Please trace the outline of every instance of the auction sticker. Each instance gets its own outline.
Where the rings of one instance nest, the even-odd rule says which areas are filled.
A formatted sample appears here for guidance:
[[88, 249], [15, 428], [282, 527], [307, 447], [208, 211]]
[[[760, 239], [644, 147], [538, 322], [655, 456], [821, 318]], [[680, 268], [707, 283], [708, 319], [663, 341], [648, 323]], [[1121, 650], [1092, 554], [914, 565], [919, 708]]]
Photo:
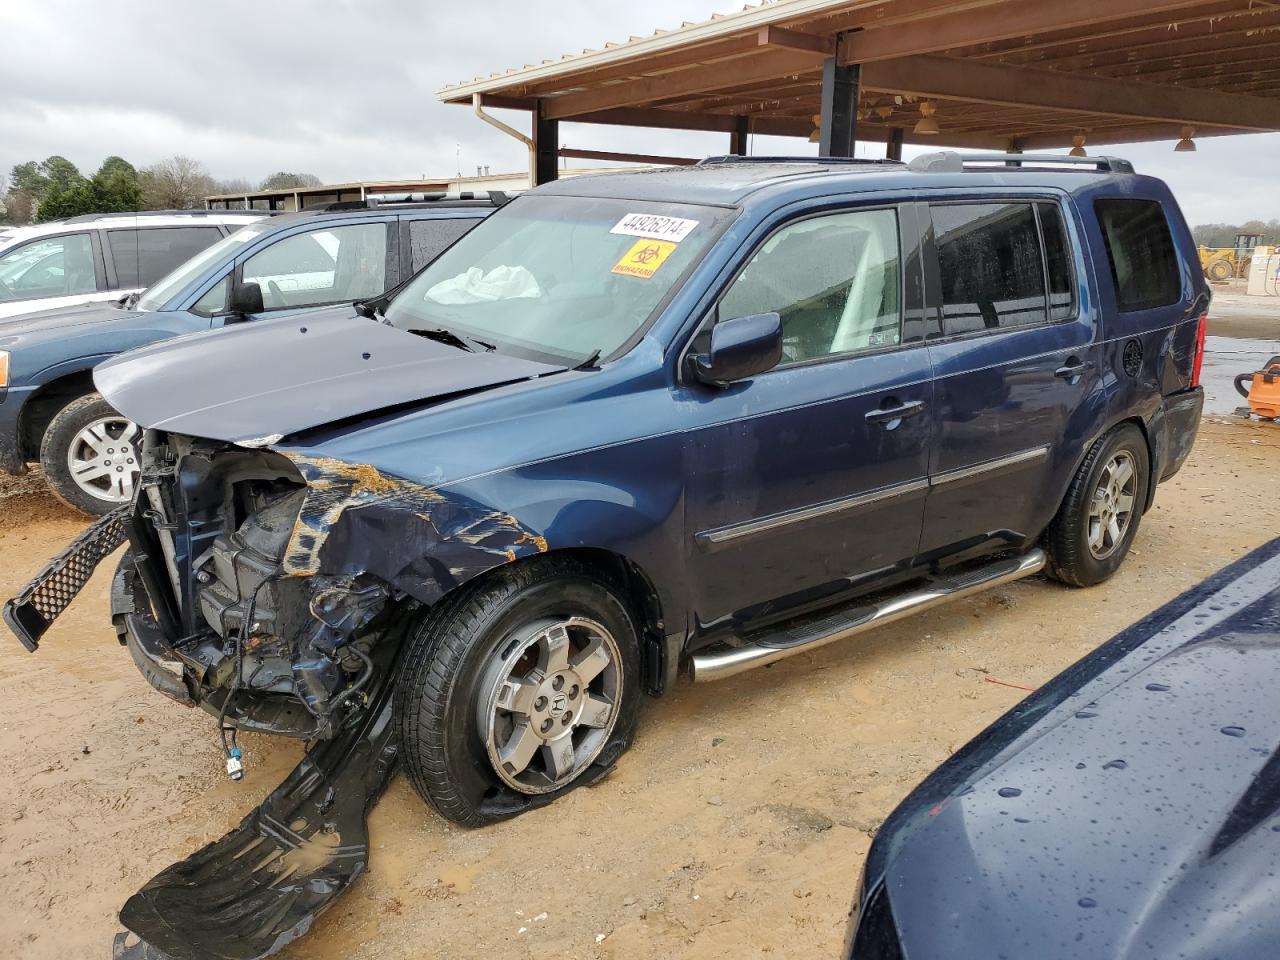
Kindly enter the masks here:
[[677, 247], [676, 242], [643, 239], [636, 242], [619, 260], [612, 269], [611, 273], [646, 279], [650, 279]]
[[611, 230], [612, 234], [626, 235], [679, 243], [698, 225], [699, 221], [695, 220], [641, 213], [630, 213], [623, 217]]

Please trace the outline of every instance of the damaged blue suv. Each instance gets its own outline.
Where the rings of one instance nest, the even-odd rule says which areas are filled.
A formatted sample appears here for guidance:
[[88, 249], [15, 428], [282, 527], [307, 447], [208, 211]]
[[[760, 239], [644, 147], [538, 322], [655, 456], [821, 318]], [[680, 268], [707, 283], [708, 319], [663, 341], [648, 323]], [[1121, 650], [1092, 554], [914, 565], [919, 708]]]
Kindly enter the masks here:
[[[94, 374], [101, 396], [145, 431], [138, 495], [92, 528], [4, 609], [7, 622], [32, 650], [99, 561], [127, 539], [111, 598], [117, 634], [149, 680], [169, 696], [217, 715], [231, 774], [242, 772], [235, 731], [253, 728], [316, 743], [289, 779], [231, 834], [159, 875], [124, 906], [122, 922], [169, 956], [190, 957], [192, 937], [213, 955], [220, 938], [267, 952], [301, 930], [365, 867], [365, 812], [398, 761], [421, 795], [450, 820], [475, 826], [530, 809], [606, 774], [632, 740], [641, 694], [667, 691], [682, 672], [712, 681], [831, 642], [927, 607], [1041, 571], [1075, 587], [1100, 583], [1121, 566], [1159, 483], [1179, 470], [1195, 439], [1203, 399], [1198, 383], [1208, 296], [1192, 238], [1167, 187], [1117, 160], [935, 154], [910, 163], [731, 159], [686, 168], [575, 179], [531, 190], [486, 219], [391, 297], [163, 342], [105, 363]], [[276, 884], [256, 875], [325, 831], [341, 839], [317, 868]], [[227, 919], [221, 891], [244, 887], [257, 900]]]

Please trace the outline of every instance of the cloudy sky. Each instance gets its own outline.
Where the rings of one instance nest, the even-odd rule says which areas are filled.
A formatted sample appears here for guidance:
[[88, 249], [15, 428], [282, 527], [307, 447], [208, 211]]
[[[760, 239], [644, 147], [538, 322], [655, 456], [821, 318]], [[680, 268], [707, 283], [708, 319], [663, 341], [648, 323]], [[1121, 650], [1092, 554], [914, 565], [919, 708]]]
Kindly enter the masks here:
[[[312, 172], [326, 181], [449, 175], [464, 170], [488, 163], [494, 172], [525, 169], [524, 148], [476, 119], [466, 108], [438, 104], [434, 93], [445, 84], [571, 52], [740, 8], [740, 2], [649, 0], [642, 5], [580, 0], [488, 0], [474, 5], [413, 0], [200, 0], [3, 0], [0, 87], [0, 172], [16, 163], [62, 153], [89, 173], [108, 155], [118, 154], [140, 166], [179, 152], [197, 158], [217, 177], [259, 180], [275, 170]], [[1109, 148], [1171, 183], [1192, 222], [1280, 218], [1280, 134], [1201, 139], [1196, 154], [1173, 154], [1171, 142]], [[726, 135], [563, 124], [560, 137], [568, 146], [694, 156], [726, 151]], [[803, 140], [760, 140], [754, 152], [813, 153]], [[858, 153], [883, 156], [883, 145], [867, 144]], [[514, 112], [505, 119], [524, 128], [528, 115]]]

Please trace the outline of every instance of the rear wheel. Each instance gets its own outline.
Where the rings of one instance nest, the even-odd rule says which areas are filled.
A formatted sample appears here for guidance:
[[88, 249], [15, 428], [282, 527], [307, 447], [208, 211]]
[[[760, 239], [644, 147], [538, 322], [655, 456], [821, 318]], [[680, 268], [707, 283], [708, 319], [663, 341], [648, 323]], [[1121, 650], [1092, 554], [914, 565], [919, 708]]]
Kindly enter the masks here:
[[1222, 282], [1231, 279], [1234, 274], [1234, 268], [1232, 262], [1226, 259], [1218, 259], [1211, 262], [1208, 267], [1207, 272], [1211, 280]]
[[1142, 434], [1133, 424], [1124, 424], [1096, 442], [1077, 471], [1058, 514], [1046, 534], [1050, 573], [1057, 579], [1076, 586], [1090, 586], [1106, 580], [1119, 568], [1130, 548], [1140, 522], [1150, 480], [1147, 444]]
[[70, 506], [91, 515], [100, 516], [131, 500], [140, 468], [141, 428], [115, 410], [97, 393], [75, 399], [54, 416], [43, 437], [40, 452], [40, 462], [47, 481], [55, 494]]
[[620, 589], [573, 559], [545, 558], [497, 572], [488, 582], [432, 612], [410, 635], [405, 667], [397, 688], [397, 716], [408, 777], [420, 794], [444, 816], [463, 825], [477, 826], [518, 813], [605, 773], [632, 739], [638, 706], [640, 661], [636, 626]]

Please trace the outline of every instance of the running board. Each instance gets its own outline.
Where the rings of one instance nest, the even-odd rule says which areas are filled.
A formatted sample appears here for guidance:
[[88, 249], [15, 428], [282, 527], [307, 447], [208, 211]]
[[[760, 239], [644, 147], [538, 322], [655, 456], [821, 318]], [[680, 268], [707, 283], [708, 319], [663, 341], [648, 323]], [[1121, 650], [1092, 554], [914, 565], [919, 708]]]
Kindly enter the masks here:
[[845, 639], [871, 629], [931, 608], [1036, 574], [1045, 567], [1047, 560], [1044, 550], [1034, 549], [1022, 556], [1003, 560], [963, 573], [930, 579], [924, 587], [872, 604], [842, 609], [826, 616], [750, 635], [742, 645], [719, 649], [692, 657], [693, 682], [707, 682], [722, 679]]

